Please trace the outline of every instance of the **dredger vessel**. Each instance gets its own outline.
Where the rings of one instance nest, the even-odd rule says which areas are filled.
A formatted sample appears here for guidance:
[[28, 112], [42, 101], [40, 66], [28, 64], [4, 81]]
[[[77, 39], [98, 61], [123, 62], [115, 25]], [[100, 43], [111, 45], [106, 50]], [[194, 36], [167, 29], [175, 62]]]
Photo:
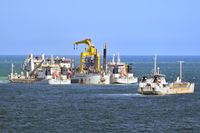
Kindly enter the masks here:
[[106, 64], [106, 43], [104, 46], [104, 69], [102, 70], [101, 71], [100, 60], [100, 54], [99, 52], [92, 43], [91, 39], [87, 38], [86, 39], [79, 41], [75, 42], [74, 45], [75, 47], [81, 44], [85, 44], [89, 47], [85, 48], [85, 51], [80, 53], [80, 64], [78, 72], [75, 73], [72, 79], [73, 81], [77, 80], [76, 81], [82, 84], [92, 84], [96, 85], [101, 84], [110, 84], [110, 76], [107, 72], [106, 74], [106, 67], [105, 69]]

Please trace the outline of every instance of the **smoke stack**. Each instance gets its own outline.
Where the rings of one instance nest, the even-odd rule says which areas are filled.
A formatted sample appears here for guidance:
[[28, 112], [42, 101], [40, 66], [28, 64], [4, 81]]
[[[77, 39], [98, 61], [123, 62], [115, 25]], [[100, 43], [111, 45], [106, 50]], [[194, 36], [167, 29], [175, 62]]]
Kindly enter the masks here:
[[106, 62], [107, 52], [107, 46], [105, 42], [103, 52], [103, 69], [105, 73], [106, 71], [106, 64], [107, 60]]

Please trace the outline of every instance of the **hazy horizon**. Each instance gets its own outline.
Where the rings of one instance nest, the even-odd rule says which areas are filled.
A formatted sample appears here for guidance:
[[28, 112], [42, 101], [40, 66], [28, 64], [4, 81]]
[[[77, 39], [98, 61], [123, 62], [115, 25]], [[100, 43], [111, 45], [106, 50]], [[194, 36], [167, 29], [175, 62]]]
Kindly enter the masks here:
[[[45, 56], [49, 56], [53, 55], [54, 57], [57, 56], [81, 56], [79, 55], [75, 55], [61, 54], [45, 54]], [[200, 55], [158, 55], [157, 53], [157, 56], [175, 56], [179, 57], [184, 56], [190, 56], [193, 57], [191, 56], [196, 57], [194, 56], [198, 57], [200, 56]], [[19, 55], [15, 54], [17, 55], [11, 54], [6, 54], [4, 55], [0, 55], [1, 56], [27, 56], [30, 54], [25, 54], [27, 55], [24, 54], [20, 54], [22, 55], [18, 54]], [[121, 55], [120, 53], [120, 56], [150, 56], [154, 57], [155, 55], [156, 54], [148, 55]], [[42, 54], [35, 54], [33, 53], [34, 56], [39, 56]], [[114, 56], [110, 54], [108, 55], [106, 56]], [[118, 55], [115, 55], [116, 59], [117, 57], [116, 56]], [[103, 56], [102, 53], [101, 56]]]

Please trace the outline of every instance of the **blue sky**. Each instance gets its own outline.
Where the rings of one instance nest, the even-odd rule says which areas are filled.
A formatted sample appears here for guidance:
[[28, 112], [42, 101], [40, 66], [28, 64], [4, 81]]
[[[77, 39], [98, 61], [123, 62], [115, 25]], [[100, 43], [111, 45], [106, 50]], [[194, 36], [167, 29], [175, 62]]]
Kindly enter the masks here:
[[109, 54], [119, 52], [123, 55], [151, 55], [155, 53], [159, 55], [200, 55], [200, 48], [198, 48], [200, 43], [200, 0], [100, 0], [98, 1], [92, 0], [12, 0], [0, 0], [0, 55], [11, 54], [20, 54], [22, 55], [31, 53], [38, 54], [44, 53], [47, 54], [52, 54], [71, 55], [78, 54], [83, 50], [85, 46], [80, 46], [79, 50], [74, 51], [72, 43], [85, 38], [91, 38], [95, 46], [102, 52], [104, 42], [107, 42]]

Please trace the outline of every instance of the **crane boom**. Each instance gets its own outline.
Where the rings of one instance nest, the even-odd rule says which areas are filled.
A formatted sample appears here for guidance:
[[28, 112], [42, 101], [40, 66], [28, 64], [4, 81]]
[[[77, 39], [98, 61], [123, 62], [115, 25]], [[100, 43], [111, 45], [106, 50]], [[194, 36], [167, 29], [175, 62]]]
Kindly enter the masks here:
[[30, 72], [29, 76], [33, 76], [36, 70], [41, 67], [41, 66], [44, 61], [43, 59], [33, 70], [33, 71]]
[[77, 45], [82, 44], [86, 44], [90, 47], [94, 47], [94, 46], [91, 41], [91, 39], [87, 38], [86, 39], [79, 41], [78, 41], [73, 44]]
[[92, 43], [91, 40], [92, 39], [87, 38], [86, 39], [79, 41], [75, 42], [74, 45], [85, 44], [89, 47], [85, 49], [85, 52], [81, 52], [80, 59], [80, 72], [84, 72], [84, 68], [85, 58], [88, 57], [94, 57], [95, 67], [94, 65], [95, 69], [95, 72], [100, 72], [100, 54]]

